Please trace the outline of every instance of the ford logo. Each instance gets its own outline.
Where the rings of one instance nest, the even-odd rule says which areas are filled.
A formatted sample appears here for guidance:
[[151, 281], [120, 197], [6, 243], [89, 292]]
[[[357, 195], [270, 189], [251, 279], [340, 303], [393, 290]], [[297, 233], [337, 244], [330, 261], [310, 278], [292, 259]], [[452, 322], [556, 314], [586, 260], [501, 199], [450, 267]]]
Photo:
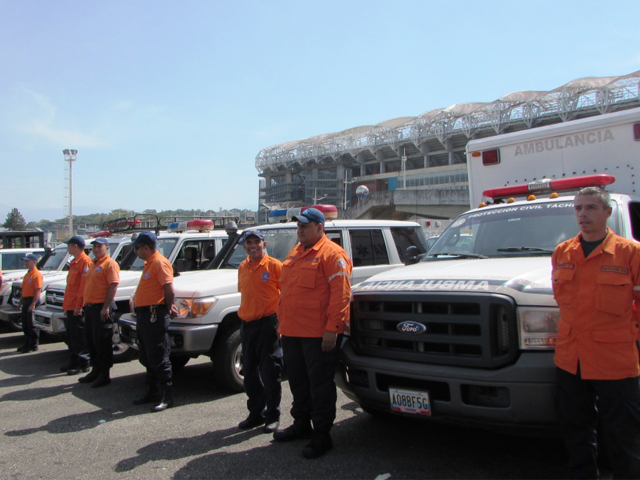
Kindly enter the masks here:
[[405, 321], [397, 324], [397, 330], [403, 333], [418, 334], [425, 332], [427, 328], [424, 324], [412, 321]]

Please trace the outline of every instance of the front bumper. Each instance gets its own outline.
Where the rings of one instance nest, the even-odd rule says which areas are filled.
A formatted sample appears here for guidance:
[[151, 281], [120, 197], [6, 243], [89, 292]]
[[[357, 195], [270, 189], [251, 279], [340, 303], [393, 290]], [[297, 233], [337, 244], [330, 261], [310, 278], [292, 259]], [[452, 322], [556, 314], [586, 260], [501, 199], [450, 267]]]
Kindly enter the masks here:
[[506, 431], [515, 431], [519, 433], [531, 433], [535, 431], [556, 432], [557, 416], [555, 406], [555, 381], [556, 375], [552, 352], [522, 352], [514, 365], [494, 370], [477, 369], [405, 362], [374, 357], [358, 356], [347, 339], [343, 346], [336, 382], [348, 397], [357, 402], [366, 409], [391, 413], [389, 394], [389, 387], [429, 392], [432, 406], [432, 415], [429, 419]]
[[17, 308], [10, 304], [5, 304], [0, 307], [0, 320], [7, 322], [11, 322], [17, 319], [21, 316], [21, 311], [17, 309]]
[[[218, 328], [218, 324], [202, 325], [198, 325], [174, 323], [172, 322], [169, 327], [169, 334], [172, 353], [196, 356], [203, 354], [207, 354], [211, 351], [216, 333]], [[121, 316], [118, 322], [121, 341], [133, 348], [138, 348], [137, 322], [137, 317], [130, 312]]]
[[43, 308], [36, 308], [34, 311], [34, 325], [41, 330], [53, 335], [65, 336], [66, 330], [65, 321], [66, 317], [63, 311], [57, 310], [50, 310], [45, 307]]

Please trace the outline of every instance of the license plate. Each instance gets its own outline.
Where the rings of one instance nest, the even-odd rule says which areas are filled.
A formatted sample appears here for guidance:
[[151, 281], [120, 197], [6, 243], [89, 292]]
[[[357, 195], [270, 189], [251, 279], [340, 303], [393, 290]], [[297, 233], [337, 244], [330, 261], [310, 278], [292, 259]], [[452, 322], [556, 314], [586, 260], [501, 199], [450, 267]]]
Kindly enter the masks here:
[[429, 393], [427, 392], [409, 390], [393, 388], [389, 388], [390, 407], [393, 411], [418, 415], [427, 416], [431, 416], [432, 413], [431, 408]]

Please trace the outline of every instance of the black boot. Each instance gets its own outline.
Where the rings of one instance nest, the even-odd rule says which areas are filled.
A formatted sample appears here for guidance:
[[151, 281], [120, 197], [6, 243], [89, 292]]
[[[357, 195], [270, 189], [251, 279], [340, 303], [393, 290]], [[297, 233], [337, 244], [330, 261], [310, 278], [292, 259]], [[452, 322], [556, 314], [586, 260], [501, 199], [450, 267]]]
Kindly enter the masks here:
[[105, 371], [100, 373], [93, 383], [91, 383], [91, 388], [97, 388], [105, 386], [110, 384], [111, 382], [109, 373], [109, 369]]
[[100, 373], [100, 369], [98, 367], [94, 366], [89, 374], [85, 376], [79, 378], [78, 381], [81, 383], [91, 383], [95, 381], [98, 377]]
[[160, 400], [158, 404], [152, 407], [151, 412], [160, 412], [165, 410], [173, 406], [173, 401], [171, 389], [170, 387], [165, 387], [161, 389], [160, 396]]
[[133, 400], [133, 405], [141, 405], [153, 402], [159, 401], [160, 397], [159, 392], [156, 386], [148, 386], [146, 391], [143, 396], [140, 397]]
[[312, 441], [303, 448], [302, 453], [302, 457], [309, 459], [314, 459], [320, 457], [333, 448], [333, 444], [331, 436], [328, 432], [320, 432], [316, 431], [314, 433]]

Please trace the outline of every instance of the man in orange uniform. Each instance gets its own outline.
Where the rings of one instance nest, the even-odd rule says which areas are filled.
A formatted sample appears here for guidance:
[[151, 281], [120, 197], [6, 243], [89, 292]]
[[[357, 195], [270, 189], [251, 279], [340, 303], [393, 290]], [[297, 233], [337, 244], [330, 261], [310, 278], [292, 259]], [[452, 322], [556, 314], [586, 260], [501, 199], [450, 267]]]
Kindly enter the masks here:
[[313, 436], [312, 441], [303, 448], [302, 455], [306, 458], [316, 458], [324, 454], [333, 447], [330, 431], [335, 420], [337, 395], [334, 377], [339, 357], [341, 334], [349, 317], [349, 306], [351, 293], [350, 278], [352, 267], [350, 259], [342, 247], [331, 241], [324, 233], [325, 216], [313, 207], [292, 218], [298, 225], [298, 237], [300, 244], [293, 248], [284, 262], [281, 279], [281, 296], [277, 312], [280, 323], [279, 327], [293, 400], [291, 412], [295, 422], [290, 427], [274, 433], [274, 441], [288, 441]]
[[610, 462], [616, 478], [640, 478], [640, 368], [637, 341], [640, 330], [640, 246], [632, 241], [619, 237], [606, 226], [612, 211], [610, 196], [603, 190], [594, 186], [580, 190], [574, 201], [575, 214], [580, 228], [578, 236], [559, 245], [552, 256], [554, 296], [560, 308], [555, 359], [557, 370], [557, 407], [568, 452], [570, 475], [576, 478], [598, 478], [596, 431], [599, 416]]
[[89, 374], [78, 379], [82, 383], [91, 383], [91, 388], [97, 388], [110, 384], [109, 370], [113, 365], [113, 346], [112, 342], [115, 305], [114, 301], [119, 281], [119, 265], [109, 256], [109, 241], [101, 237], [92, 242], [93, 262], [87, 274], [83, 296], [85, 311], [85, 340], [89, 352], [92, 369]]
[[132, 245], [138, 257], [146, 262], [135, 295], [135, 309], [137, 317], [137, 329], [139, 345], [139, 358], [142, 365], [146, 367], [146, 393], [141, 397], [134, 400], [133, 404], [140, 405], [154, 402], [151, 412], [161, 412], [173, 406], [172, 390], [172, 369], [170, 359], [170, 341], [168, 333], [171, 317], [175, 317], [178, 311], [174, 303], [173, 276], [173, 268], [170, 262], [156, 249], [157, 241], [156, 235], [151, 232], [141, 232]]
[[283, 263], [265, 253], [266, 244], [263, 234], [258, 230], [246, 230], [239, 241], [243, 246], [248, 256], [240, 265], [238, 272], [238, 290], [241, 295], [241, 302], [238, 314], [241, 320], [240, 331], [241, 335], [244, 381], [245, 390], [248, 396], [247, 405], [249, 416], [237, 425], [241, 429], [253, 428], [264, 424], [263, 433], [272, 433], [276, 431], [279, 424], [280, 415], [282, 358], [282, 349], [277, 331], [278, 323], [276, 311], [280, 293], [279, 281]]
[[92, 261], [84, 251], [86, 243], [82, 236], [73, 236], [67, 241], [68, 251], [74, 258], [70, 264], [62, 309], [66, 312], [65, 326], [67, 343], [69, 347], [70, 361], [59, 369], [63, 372], [67, 372], [68, 375], [73, 375], [88, 371], [89, 367], [89, 354], [86, 350], [85, 344], [84, 319], [82, 314], [84, 289], [87, 274], [91, 265]]
[[25, 338], [24, 345], [16, 350], [20, 353], [26, 353], [38, 350], [39, 338], [39, 330], [34, 326], [33, 319], [33, 310], [38, 303], [43, 283], [43, 278], [36, 266], [39, 257], [33, 254], [27, 254], [22, 258], [28, 271], [23, 278], [22, 284], [21, 315], [22, 327]]

